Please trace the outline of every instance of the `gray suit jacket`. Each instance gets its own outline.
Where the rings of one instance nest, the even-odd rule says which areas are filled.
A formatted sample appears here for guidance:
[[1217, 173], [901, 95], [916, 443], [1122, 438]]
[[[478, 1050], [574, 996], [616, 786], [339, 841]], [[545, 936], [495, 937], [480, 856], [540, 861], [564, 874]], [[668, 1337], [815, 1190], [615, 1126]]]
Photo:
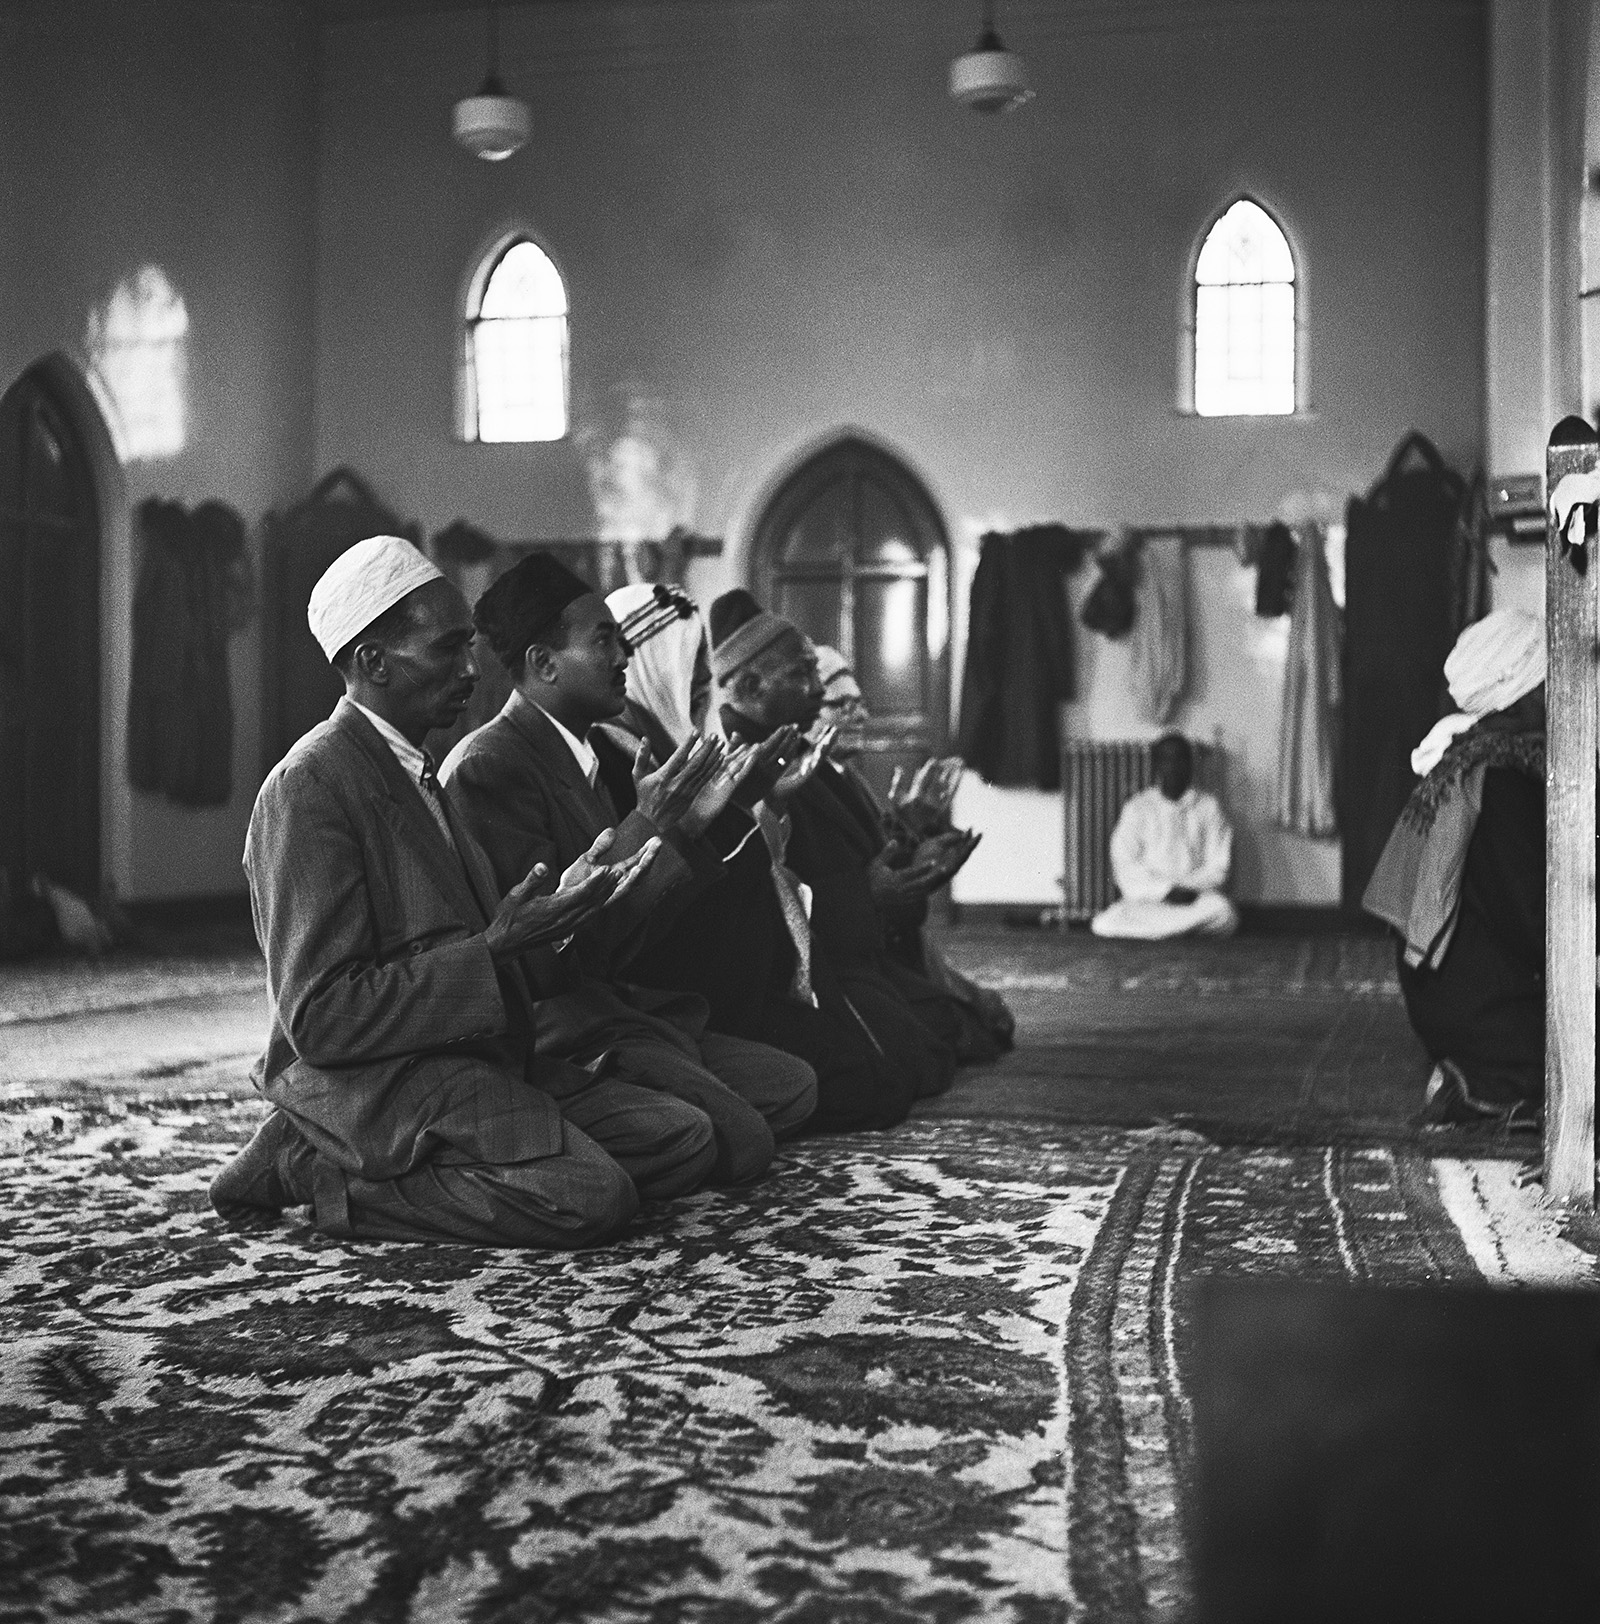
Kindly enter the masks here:
[[458, 856], [384, 740], [347, 698], [328, 719], [302, 738], [270, 774], [257, 797], [244, 856], [257, 935], [266, 957], [273, 1026], [254, 1080], [261, 1093], [292, 1115], [313, 1144], [349, 1173], [370, 1179], [393, 1178], [429, 1160], [506, 1163], [555, 1154], [563, 1142], [557, 1098], [587, 1085], [587, 1074], [558, 1060], [532, 1056], [533, 998], [527, 975], [543, 978], [554, 958], [548, 950], [497, 966], [481, 934], [500, 898], [489, 864], [452, 807]]
[[[503, 893], [519, 882], [536, 862], [545, 862], [555, 874], [577, 859], [605, 828], [616, 826], [616, 838], [605, 859], [609, 862], [633, 854], [658, 831], [637, 808], [620, 817], [603, 789], [591, 788], [566, 742], [539, 708], [515, 692], [495, 718], [457, 743], [440, 772], [489, 858]], [[707, 843], [668, 833], [649, 872], [620, 904], [604, 910], [580, 931], [578, 939], [584, 973], [598, 981], [613, 981], [645, 943], [664, 931], [698, 892], [721, 877], [721, 861]]]

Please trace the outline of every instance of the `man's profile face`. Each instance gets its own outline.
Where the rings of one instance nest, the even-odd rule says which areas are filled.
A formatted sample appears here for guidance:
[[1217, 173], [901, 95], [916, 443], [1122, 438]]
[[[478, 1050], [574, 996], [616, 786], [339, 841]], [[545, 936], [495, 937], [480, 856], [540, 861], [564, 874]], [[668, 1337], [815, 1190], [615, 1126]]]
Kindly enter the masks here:
[[788, 630], [764, 654], [758, 666], [762, 681], [751, 714], [764, 725], [775, 728], [792, 723], [803, 731], [810, 727], [820, 712], [823, 696], [816, 654], [810, 643], [797, 632]]
[[832, 751], [835, 758], [846, 759], [858, 755], [865, 747], [867, 723], [871, 717], [856, 679], [847, 669], [841, 672], [825, 685], [823, 705], [811, 731], [814, 736], [829, 725], [837, 729]]
[[459, 591], [447, 580], [432, 580], [414, 590], [406, 601], [408, 616], [405, 631], [385, 641], [384, 667], [389, 677], [384, 689], [393, 722], [403, 730], [427, 731], [449, 728], [458, 720], [477, 684], [478, 669], [473, 650], [475, 631], [468, 606]]
[[[562, 648], [546, 647], [546, 657], [554, 674], [554, 686], [578, 718], [590, 724], [616, 716], [624, 709], [626, 697], [625, 675], [629, 661], [629, 652], [618, 625], [602, 597], [591, 593], [574, 600], [563, 613], [564, 640]], [[536, 677], [535, 694], [543, 683]]]
[[1152, 753], [1152, 767], [1156, 783], [1165, 797], [1174, 801], [1181, 798], [1192, 782], [1192, 760], [1189, 748], [1183, 741], [1169, 740], [1157, 744]]

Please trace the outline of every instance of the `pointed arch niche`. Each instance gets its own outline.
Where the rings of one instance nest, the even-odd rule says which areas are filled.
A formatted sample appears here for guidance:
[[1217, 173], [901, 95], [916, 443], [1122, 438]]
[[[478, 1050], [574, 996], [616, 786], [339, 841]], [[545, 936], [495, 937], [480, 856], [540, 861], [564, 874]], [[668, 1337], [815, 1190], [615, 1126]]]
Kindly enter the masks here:
[[[118, 785], [102, 768], [116, 740], [115, 718], [106, 703], [106, 688], [123, 674], [122, 637], [104, 623], [102, 604], [126, 530], [124, 490], [106, 424], [81, 374], [64, 356], [52, 355], [31, 366], [0, 396], [0, 761], [0, 865], [24, 877], [40, 872], [87, 897], [98, 895], [107, 876], [119, 877]], [[102, 850], [108, 822], [113, 850]]]
[[844, 435], [813, 454], [781, 482], [762, 510], [752, 533], [751, 571], [759, 600], [798, 625], [812, 640], [838, 647], [854, 668], [872, 717], [863, 767], [881, 789], [897, 764], [912, 767], [945, 746], [949, 731], [951, 549], [942, 516], [923, 483], [894, 455], [856, 435]]

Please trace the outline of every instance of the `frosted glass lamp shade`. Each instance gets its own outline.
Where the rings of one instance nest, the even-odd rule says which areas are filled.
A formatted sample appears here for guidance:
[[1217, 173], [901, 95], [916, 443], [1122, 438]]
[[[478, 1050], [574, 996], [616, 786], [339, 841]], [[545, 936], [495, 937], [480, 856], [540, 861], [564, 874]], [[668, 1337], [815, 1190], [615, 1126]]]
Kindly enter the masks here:
[[954, 99], [975, 111], [986, 113], [1008, 112], [1021, 106], [1033, 96], [1022, 59], [1006, 49], [992, 29], [983, 35], [972, 50], [954, 59], [950, 65], [949, 90]]
[[497, 84], [486, 84], [477, 95], [461, 99], [454, 104], [452, 124], [455, 140], [477, 157], [491, 161], [504, 160], [526, 143], [531, 133], [531, 113], [527, 103], [506, 94]]

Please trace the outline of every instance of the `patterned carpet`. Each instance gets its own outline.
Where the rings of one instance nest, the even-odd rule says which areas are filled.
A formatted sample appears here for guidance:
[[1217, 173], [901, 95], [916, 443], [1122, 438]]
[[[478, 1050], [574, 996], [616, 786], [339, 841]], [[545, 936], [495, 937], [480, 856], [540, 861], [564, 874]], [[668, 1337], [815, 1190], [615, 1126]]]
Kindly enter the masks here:
[[1189, 1477], [1188, 1291], [1208, 1271], [1385, 1280], [1592, 1281], [1592, 1260], [1519, 1209], [1508, 1163], [1459, 1162], [1446, 1174], [1404, 1151], [1227, 1149], [1190, 1135], [928, 1120], [887, 1136], [793, 1146], [760, 1188], [649, 1209], [626, 1244], [564, 1256], [329, 1242], [288, 1221], [255, 1235], [228, 1232], [208, 1212], [205, 1180], [260, 1116], [255, 1103], [217, 1098], [96, 1109], [51, 1105], [0, 1115], [0, 1617], [30, 1620], [648, 1620], [652, 1624], [878, 1624], [1183, 1618], [1189, 1598], [1181, 1513]]

